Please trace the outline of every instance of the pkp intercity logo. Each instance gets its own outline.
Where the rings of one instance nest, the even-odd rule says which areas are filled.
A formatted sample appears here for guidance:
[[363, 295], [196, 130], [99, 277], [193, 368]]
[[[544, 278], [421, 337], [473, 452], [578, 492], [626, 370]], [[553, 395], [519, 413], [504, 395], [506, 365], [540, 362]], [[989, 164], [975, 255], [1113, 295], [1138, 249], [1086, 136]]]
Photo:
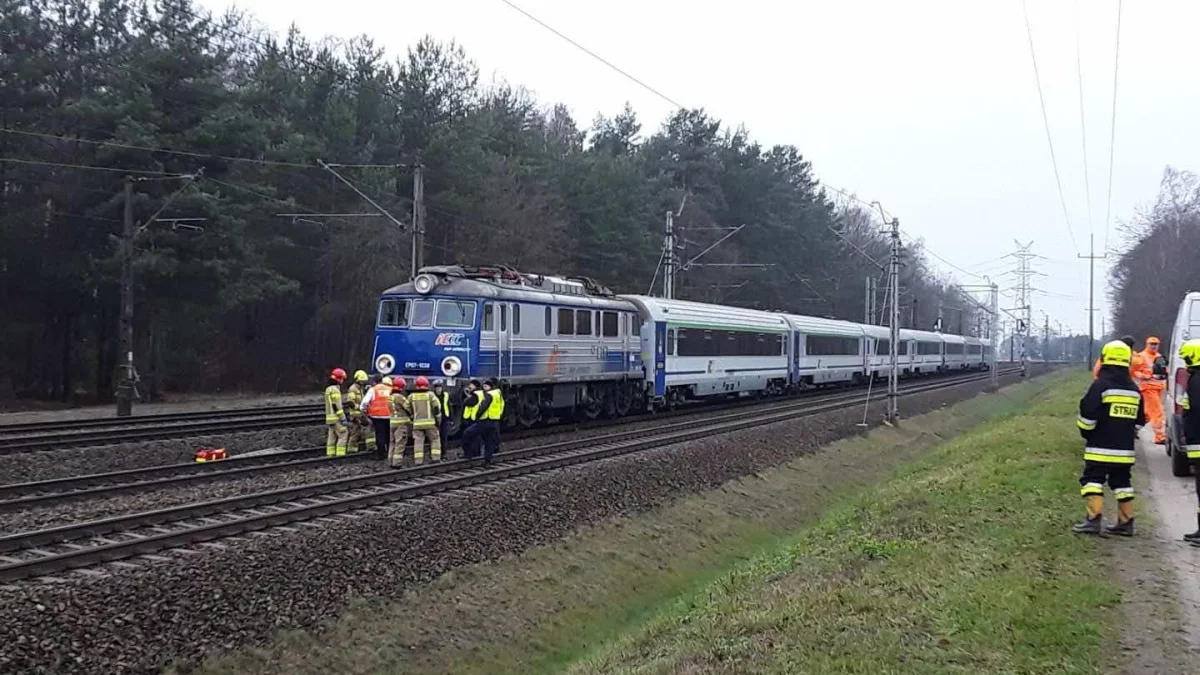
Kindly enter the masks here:
[[465, 337], [464, 333], [439, 333], [435, 339], [435, 345], [440, 346], [461, 346]]

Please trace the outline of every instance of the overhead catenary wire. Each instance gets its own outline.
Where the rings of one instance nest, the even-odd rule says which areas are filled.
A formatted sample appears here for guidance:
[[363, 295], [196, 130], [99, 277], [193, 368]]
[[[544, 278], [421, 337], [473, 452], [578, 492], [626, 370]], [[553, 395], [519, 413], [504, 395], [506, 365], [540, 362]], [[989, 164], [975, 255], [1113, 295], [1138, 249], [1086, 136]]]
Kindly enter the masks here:
[[1027, 0], [1022, 0], [1022, 5], [1027, 32], [1031, 58], [1043, 121], [1050, 153], [1055, 180], [1062, 210], [1073, 249], [1078, 250], [1078, 246], [1075, 239], [1068, 209], [1066, 203], [1056, 156], [1053, 143], [1038, 66], [1027, 5]]
[[509, 0], [499, 0], [503, 3], [532, 21], [621, 75], [676, 108], [685, 108], [685, 106], [609, 61], [543, 21], [529, 12]]
[[1109, 170], [1105, 220], [1105, 232], [1103, 250], [1108, 251], [1109, 232], [1111, 221], [1112, 192], [1115, 149], [1115, 125], [1118, 95], [1119, 55], [1122, 8], [1122, 0], [1118, 0], [1117, 7], [1116, 35], [1115, 42], [1113, 86], [1112, 106], [1110, 129], [1110, 147]]
[[189, 177], [193, 174], [184, 174], [159, 171], [114, 167], [107, 167], [75, 164], [7, 157], [0, 157], [0, 162], [4, 162], [31, 165], [38, 165], [51, 167], [86, 170], [121, 173], [125, 174], [177, 178]]
[[1088, 169], [1087, 137], [1086, 130], [1081, 53], [1081, 44], [1079, 18], [1079, 0], [1075, 0], [1075, 20], [1077, 69], [1082, 147], [1083, 159], [1083, 172], [1089, 232], [1093, 230], [1092, 206], [1090, 194], [1090, 183]]

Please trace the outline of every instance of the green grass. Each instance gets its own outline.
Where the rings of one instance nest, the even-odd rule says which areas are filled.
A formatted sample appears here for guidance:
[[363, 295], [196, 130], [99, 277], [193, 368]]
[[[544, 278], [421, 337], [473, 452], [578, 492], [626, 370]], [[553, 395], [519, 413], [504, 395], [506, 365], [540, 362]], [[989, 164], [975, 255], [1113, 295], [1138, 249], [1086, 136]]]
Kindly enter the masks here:
[[1066, 378], [1038, 398], [1027, 414], [985, 425], [943, 445], [875, 491], [848, 499], [778, 546], [731, 569], [695, 593], [672, 604], [643, 625], [598, 648], [574, 664], [572, 673], [945, 673], [1091, 673], [1107, 664], [1101, 640], [1110, 637], [1120, 590], [1099, 570], [1095, 542], [1072, 535], [1065, 526], [1081, 507], [1075, 490], [1080, 442], [1071, 420], [1085, 376]]

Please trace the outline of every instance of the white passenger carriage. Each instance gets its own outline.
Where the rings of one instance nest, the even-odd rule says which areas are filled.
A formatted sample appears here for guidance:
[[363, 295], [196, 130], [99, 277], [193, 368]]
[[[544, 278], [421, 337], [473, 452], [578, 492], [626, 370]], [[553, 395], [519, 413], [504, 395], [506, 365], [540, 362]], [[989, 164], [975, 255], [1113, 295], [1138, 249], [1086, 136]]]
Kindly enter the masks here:
[[972, 370], [987, 370], [990, 365], [990, 343], [981, 338], [973, 337], [965, 337], [965, 352], [966, 368]]
[[909, 329], [905, 329], [900, 332], [907, 344], [908, 353], [911, 357], [909, 361], [911, 374], [928, 374], [940, 372], [943, 367], [943, 342], [941, 334], [932, 332]]
[[[876, 325], [862, 325], [865, 338], [864, 350], [868, 371], [877, 378], [887, 377], [890, 367], [890, 344], [891, 332], [889, 327]], [[902, 336], [899, 341], [897, 362], [901, 373], [909, 372], [911, 358], [906, 351], [907, 343]]]
[[793, 383], [799, 386], [814, 386], [845, 382], [865, 381], [867, 371], [864, 348], [865, 335], [863, 325], [845, 321], [796, 315], [785, 315], [792, 331]]
[[950, 334], [940, 334], [943, 344], [943, 368], [946, 370], [961, 370], [966, 369], [967, 365], [966, 358], [966, 341], [964, 337]]
[[641, 335], [642, 353], [653, 398], [672, 401], [710, 396], [758, 392], [774, 393], [784, 391], [788, 381], [788, 359], [786, 351], [789, 324], [782, 314], [700, 303], [641, 296], [620, 296], [639, 309], [642, 320]]

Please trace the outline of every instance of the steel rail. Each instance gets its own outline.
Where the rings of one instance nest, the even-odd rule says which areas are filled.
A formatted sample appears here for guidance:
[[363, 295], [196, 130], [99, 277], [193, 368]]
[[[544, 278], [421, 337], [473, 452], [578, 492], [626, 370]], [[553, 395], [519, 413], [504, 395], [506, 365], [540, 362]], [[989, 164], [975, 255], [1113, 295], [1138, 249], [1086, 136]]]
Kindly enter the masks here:
[[[11, 580], [59, 572], [300, 521], [576, 464], [859, 405], [865, 401], [860, 392], [849, 392], [814, 401], [798, 402], [764, 411], [759, 409], [728, 413], [699, 424], [694, 421], [676, 422], [656, 429], [629, 431], [583, 439], [576, 439], [498, 454], [496, 467], [482, 467], [478, 460], [458, 460], [286, 488], [0, 537], [0, 553], [13, 554], [0, 556], [0, 580]], [[903, 396], [956, 387], [990, 378], [985, 374], [905, 387], [899, 394]], [[38, 547], [56, 547], [50, 552]]]
[[0, 435], [12, 435], [42, 432], [57, 432], [114, 427], [131, 427], [172, 422], [181, 422], [242, 417], [262, 416], [284, 413], [306, 413], [317, 414], [323, 409], [319, 403], [275, 406], [236, 408], [137, 415], [123, 418], [111, 417], [74, 419], [4, 424], [0, 424]]

